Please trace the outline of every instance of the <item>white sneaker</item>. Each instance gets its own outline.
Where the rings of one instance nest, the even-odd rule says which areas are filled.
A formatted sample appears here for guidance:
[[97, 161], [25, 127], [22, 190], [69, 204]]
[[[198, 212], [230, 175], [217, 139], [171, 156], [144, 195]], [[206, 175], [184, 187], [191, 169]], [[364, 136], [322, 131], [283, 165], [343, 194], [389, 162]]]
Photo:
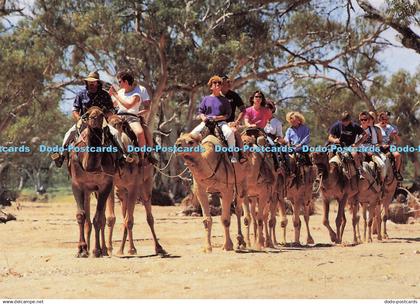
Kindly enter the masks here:
[[233, 163], [237, 163], [238, 161], [236, 157], [232, 156], [230, 160], [232, 164]]

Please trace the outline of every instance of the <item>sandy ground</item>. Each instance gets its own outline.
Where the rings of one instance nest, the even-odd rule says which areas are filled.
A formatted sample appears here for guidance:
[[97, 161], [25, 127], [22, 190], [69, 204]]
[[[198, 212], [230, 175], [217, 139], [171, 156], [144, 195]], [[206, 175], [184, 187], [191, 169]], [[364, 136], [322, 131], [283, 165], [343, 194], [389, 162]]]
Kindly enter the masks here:
[[[75, 218], [75, 206], [71, 197], [46, 203], [22, 202], [20, 211], [12, 207], [4, 210], [14, 213], [19, 219], [0, 226], [0, 298], [131, 298], [380, 298], [420, 298], [420, 223], [408, 225], [389, 224], [390, 239], [381, 243], [377, 242], [355, 246], [330, 246], [327, 231], [322, 225], [320, 212], [311, 217], [311, 226], [316, 246], [299, 248], [285, 247], [258, 252], [223, 252], [221, 248], [223, 239], [220, 218], [214, 218], [213, 233], [214, 250], [210, 255], [202, 252], [204, 230], [200, 218], [179, 216], [180, 207], [154, 207], [156, 229], [162, 245], [171, 255], [168, 259], [155, 256], [150, 232], [146, 222], [144, 208], [136, 205], [134, 233], [139, 256], [131, 258], [93, 258], [81, 259], [75, 258], [78, 235], [78, 228]], [[121, 220], [118, 212], [114, 249], [121, 238]], [[344, 239], [349, 242], [352, 238], [351, 227], [347, 225]], [[288, 240], [292, 238], [292, 225], [289, 217]], [[237, 224], [233, 224], [231, 228], [233, 240]], [[306, 232], [302, 236], [306, 241]]]

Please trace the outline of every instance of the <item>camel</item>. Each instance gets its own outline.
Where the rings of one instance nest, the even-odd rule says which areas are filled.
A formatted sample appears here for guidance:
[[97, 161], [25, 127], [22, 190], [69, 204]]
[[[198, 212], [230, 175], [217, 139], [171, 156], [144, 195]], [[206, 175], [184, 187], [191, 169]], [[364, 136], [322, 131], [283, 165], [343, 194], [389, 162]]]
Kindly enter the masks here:
[[[230, 226], [230, 210], [231, 204], [235, 197], [237, 198], [237, 213], [247, 196], [246, 171], [246, 165], [238, 163], [232, 164], [228, 159], [226, 153], [221, 153], [215, 152], [216, 145], [221, 145], [221, 141], [212, 135], [207, 136], [201, 143], [201, 147], [204, 151], [199, 152], [201, 135], [189, 134], [183, 134], [176, 140], [177, 154], [182, 157], [192, 174], [193, 178], [195, 193], [200, 203], [203, 213], [204, 218], [203, 222], [206, 234], [204, 252], [212, 252], [211, 234], [212, 222], [207, 193], [216, 192], [221, 193], [221, 201], [222, 213], [221, 218], [225, 236], [223, 249], [227, 251], [233, 250], [233, 244], [231, 239], [229, 230]], [[241, 231], [240, 224], [238, 220], [238, 248], [245, 245]]]
[[[115, 153], [109, 152], [88, 152], [71, 150], [69, 157], [68, 168], [72, 183], [72, 189], [77, 205], [77, 212], [76, 216], [79, 227], [79, 240], [77, 257], [88, 258], [90, 246], [90, 235], [92, 227], [90, 219], [90, 202], [89, 198], [91, 193], [95, 193], [97, 197], [97, 206], [95, 215], [93, 219], [93, 223], [95, 231], [95, 242], [92, 252], [95, 257], [100, 257], [106, 252], [104, 235], [105, 219], [105, 212], [106, 200], [110, 193], [113, 185], [113, 178], [115, 171]], [[104, 113], [97, 107], [92, 107], [86, 112], [87, 120], [87, 126], [82, 132], [76, 141], [74, 146], [81, 149], [88, 147], [99, 148], [107, 145], [103, 141], [103, 129]], [[100, 236], [102, 241], [102, 248], [100, 242]]]
[[[312, 155], [313, 162], [317, 167], [321, 181], [320, 186], [323, 204], [323, 224], [328, 230], [332, 242], [339, 244], [342, 242], [345, 223], [345, 208], [346, 202], [350, 202], [353, 215], [353, 241], [356, 245], [359, 241], [357, 235], [356, 229], [358, 217], [357, 216], [357, 206], [353, 206], [358, 203], [357, 201], [358, 187], [358, 179], [354, 167], [346, 160], [341, 156], [335, 155], [330, 158], [327, 153], [319, 152], [314, 152]], [[336, 219], [336, 232], [332, 229], [329, 223], [329, 212], [330, 204], [332, 200], [337, 200], [338, 204], [338, 211]]]
[[[274, 247], [272, 241], [272, 237], [267, 226], [268, 213], [267, 210], [270, 205], [276, 206], [276, 201], [274, 201], [275, 187], [277, 184], [277, 174], [275, 171], [270, 153], [263, 153], [247, 151], [245, 154], [248, 160], [246, 174], [248, 195], [254, 227], [254, 242], [256, 250], [261, 250], [262, 247]], [[248, 244], [250, 244], [250, 219], [248, 201], [244, 203], [245, 212], [245, 225], [247, 228], [246, 239]], [[255, 144], [255, 137], [247, 135], [245, 131], [241, 137], [244, 145], [257, 147]], [[258, 137], [259, 146], [265, 146], [264, 137]], [[264, 224], [266, 238], [264, 238], [263, 229], [263, 222]]]
[[[374, 177], [374, 165], [372, 161], [370, 162], [363, 162], [364, 178], [359, 180], [359, 184], [358, 188], [359, 190], [358, 199], [362, 207], [362, 213], [364, 221], [364, 226], [363, 241], [366, 242], [366, 232], [368, 232], [368, 236], [367, 241], [372, 243], [372, 227], [375, 217], [375, 224], [377, 228], [378, 233], [377, 240], [382, 240], [380, 225], [381, 214], [380, 209], [380, 201], [382, 194], [382, 188], [377, 182]], [[387, 159], [386, 164], [386, 168], [391, 167]], [[366, 215], [368, 210], [368, 216]]]
[[[106, 215], [106, 220], [108, 236], [106, 244], [108, 254], [112, 255], [113, 248], [112, 243], [113, 228], [116, 220], [114, 209], [115, 202], [114, 197], [114, 188], [121, 202], [121, 206], [123, 218], [123, 235], [120, 247], [117, 253], [119, 255], [123, 255], [128, 234], [128, 255], [136, 255], [137, 251], [135, 247], [133, 238], [134, 212], [136, 201], [139, 200], [143, 203], [146, 211], [146, 219], [151, 230], [155, 246], [155, 253], [158, 255], [166, 255], [165, 251], [159, 243], [154, 228], [154, 220], [151, 207], [151, 197], [153, 185], [153, 176], [154, 170], [152, 165], [148, 162], [143, 160], [139, 162], [137, 158], [135, 161], [130, 163], [123, 161], [119, 162], [117, 171], [114, 177], [114, 186], [107, 200]], [[125, 149], [127, 149], [128, 145], [134, 144], [122, 129], [123, 119], [117, 115], [109, 117], [109, 123], [118, 130], [118, 134]]]
[[[314, 166], [305, 164], [299, 165], [295, 157], [291, 157], [290, 162], [293, 171], [297, 173], [294, 178], [289, 177], [287, 178], [286, 197], [292, 202], [293, 210], [294, 239], [293, 246], [300, 246], [300, 230], [301, 228], [300, 213], [303, 206], [304, 216], [307, 232], [307, 244], [314, 244], [314, 241], [311, 235], [309, 227], [310, 208], [310, 204], [312, 196], [312, 188], [315, 177], [315, 172], [316, 168]], [[286, 226], [283, 227], [283, 235], [285, 235]], [[297, 168], [297, 170], [293, 170], [293, 168]], [[285, 237], [283, 240], [285, 245]]]

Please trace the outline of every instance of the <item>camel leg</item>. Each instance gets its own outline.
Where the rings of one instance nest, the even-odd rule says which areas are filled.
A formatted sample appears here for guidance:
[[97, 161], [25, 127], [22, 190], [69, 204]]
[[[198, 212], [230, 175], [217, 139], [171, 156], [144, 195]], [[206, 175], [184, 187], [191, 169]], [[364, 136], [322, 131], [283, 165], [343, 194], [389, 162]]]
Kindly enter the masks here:
[[343, 200], [338, 201], [338, 210], [336, 220], [336, 225], [337, 239], [336, 243], [339, 244], [342, 242], [342, 234], [341, 225], [345, 216], [345, 208], [346, 198], [342, 199]]
[[[127, 207], [128, 195], [127, 191], [123, 190], [122, 190], [120, 191], [119, 192], [119, 196], [121, 204], [121, 212], [123, 220], [123, 222], [124, 222], [127, 215]], [[119, 250], [117, 252], [118, 255], [123, 255], [124, 253], [125, 244], [127, 239], [127, 232], [128, 234], [127, 228], [125, 223], [122, 224], [123, 228], [123, 235], [120, 246]]]
[[274, 244], [276, 243], [275, 231], [276, 221], [277, 203], [277, 200], [274, 196], [270, 202], [268, 210], [266, 210], [270, 213], [266, 215], [269, 216], [268, 223], [268, 230], [266, 243], [266, 247], [273, 248], [274, 248]]
[[257, 204], [257, 199], [256, 197], [252, 197], [254, 198], [250, 199], [251, 203], [251, 215], [253, 226], [254, 239], [253, 244], [255, 245], [257, 242], [257, 212], [256, 208]]
[[203, 188], [198, 185], [197, 184], [196, 194], [201, 206], [204, 220], [203, 221], [204, 226], [206, 234], [206, 238], [204, 250], [206, 252], [212, 252], [211, 237], [212, 219], [211, 217], [209, 203], [207, 194]]
[[307, 231], [307, 244], [314, 244], [314, 240], [310, 232], [309, 224], [310, 216], [310, 200], [304, 207], [304, 218]]
[[167, 253], [160, 244], [156, 235], [154, 227], [154, 218], [152, 214], [152, 207], [151, 203], [150, 198], [144, 200], [143, 202], [146, 213], [146, 219], [148, 224], [151, 231], [154, 242], [155, 248], [155, 253], [158, 255], [163, 256], [167, 255]]
[[358, 244], [359, 242], [357, 234], [358, 222], [358, 208], [355, 203], [352, 203], [351, 208], [352, 214], [352, 218], [353, 236], [353, 244]]
[[294, 229], [294, 241], [293, 246], [300, 246], [300, 236], [301, 222], [300, 217], [301, 203], [301, 199], [299, 198], [293, 200], [293, 217], [292, 217]]
[[387, 229], [386, 224], [389, 217], [389, 203], [384, 203], [382, 210], [382, 214], [383, 228], [383, 237], [384, 239], [388, 239], [389, 237], [387, 233]]
[[85, 228], [86, 214], [85, 210], [84, 197], [85, 197], [84, 192], [74, 185], [72, 185], [72, 188], [75, 199], [76, 200], [77, 208], [76, 216], [77, 222], [79, 226], [79, 236], [78, 251], [76, 257], [78, 257], [85, 258], [89, 256], [89, 253], [85, 237]]
[[246, 197], [244, 200], [243, 206], [244, 208], [244, 224], [246, 228], [246, 243], [249, 245], [247, 246], [251, 246], [250, 237], [250, 227], [251, 221], [250, 208], [249, 206], [252, 201], [250, 198]]
[[382, 220], [381, 217], [381, 206], [379, 203], [375, 208], [376, 228], [377, 226], [377, 238], [380, 242], [382, 240], [381, 227]]
[[269, 189], [264, 189], [265, 191], [261, 194], [259, 196], [257, 201], [258, 203], [257, 223], [258, 225], [258, 240], [256, 248], [257, 250], [261, 250], [264, 246], [265, 241], [264, 238], [263, 225], [264, 227], [264, 213], [267, 203], [269, 199]]
[[[110, 194], [107, 199], [105, 212], [106, 216], [107, 237], [106, 242], [106, 254], [110, 256], [112, 256], [113, 247], [112, 245], [113, 229], [115, 225], [116, 220], [115, 211], [115, 200], [114, 196], [115, 194], [114, 187], [113, 187]], [[105, 255], [105, 250], [104, 253]]]
[[363, 234], [363, 242], [366, 243], [367, 241], [367, 207], [365, 203], [363, 203], [362, 206], [362, 210], [363, 224], [363, 229], [364, 227]]
[[233, 194], [230, 190], [225, 192], [221, 193], [221, 202], [222, 210], [221, 221], [224, 229], [225, 239], [223, 247], [223, 250], [230, 251], [234, 250], [233, 249], [233, 243], [230, 236], [230, 230], [229, 232], [230, 227], [231, 213], [230, 215], [231, 208], [231, 204], [233, 200]]
[[246, 248], [246, 244], [242, 233], [241, 225], [242, 207], [245, 203], [244, 201], [248, 199], [247, 198], [245, 195], [243, 198], [237, 198], [237, 200], [235, 208], [235, 213], [237, 220], [237, 224], [238, 228], [237, 237], [238, 244], [237, 247], [239, 249], [244, 249]]
[[329, 221], [329, 215], [330, 203], [328, 199], [327, 198], [323, 198], [323, 224], [328, 230], [330, 236], [331, 242], [334, 242], [334, 244], [337, 240], [337, 236], [336, 234], [331, 227]]
[[368, 241], [370, 244], [373, 240], [372, 239], [372, 228], [373, 222], [375, 215], [375, 211], [376, 205], [375, 205], [372, 203], [370, 203], [368, 207]]
[[100, 241], [100, 233], [101, 227], [104, 227], [105, 211], [106, 201], [109, 195], [112, 185], [109, 185], [109, 189], [98, 193], [97, 204], [96, 212], [93, 220], [93, 224], [95, 232], [95, 240], [94, 247], [92, 251], [94, 257], [101, 257], [102, 255]]
[[85, 239], [87, 243], [87, 250], [89, 251], [91, 247], [90, 248], [90, 243], [92, 227], [92, 223], [90, 217], [90, 194], [86, 194], [85, 192], [84, 203], [84, 207], [86, 218], [84, 226], [85, 232]]
[[128, 234], [128, 254], [131, 255], [136, 255], [137, 251], [134, 244], [133, 234], [134, 218], [134, 212], [137, 195], [137, 193], [136, 193], [130, 192], [132, 193], [128, 193], [127, 210], [125, 219], [124, 223], [126, 227]]
[[[286, 229], [288, 221], [286, 211], [286, 203], [284, 199], [285, 198], [280, 198], [278, 202], [279, 209], [281, 218], [282, 238], [280, 245], [286, 245]], [[275, 227], [274, 228], [275, 230]]]

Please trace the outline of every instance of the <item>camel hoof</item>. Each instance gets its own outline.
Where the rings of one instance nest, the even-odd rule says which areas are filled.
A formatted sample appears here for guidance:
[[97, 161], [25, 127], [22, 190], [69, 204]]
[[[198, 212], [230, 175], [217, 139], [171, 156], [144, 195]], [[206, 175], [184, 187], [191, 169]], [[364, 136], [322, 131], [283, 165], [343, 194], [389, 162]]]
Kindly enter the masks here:
[[336, 243], [337, 243], [337, 237], [335, 233], [330, 233], [330, 236], [331, 242]]
[[275, 248], [275, 247], [272, 241], [270, 240], [266, 240], [265, 243], [265, 247], [268, 248]]
[[130, 248], [128, 251], [128, 255], [136, 255], [137, 253], [137, 252], [136, 248], [132, 247], [134, 248]]
[[106, 251], [103, 252], [106, 252], [106, 255], [111, 257], [112, 255], [112, 253], [113, 249], [111, 248], [107, 248]]
[[205, 248], [204, 246], [203, 252], [206, 253], [211, 253], [212, 251], [212, 247], [210, 246], [206, 246]]
[[307, 240], [307, 244], [310, 245], [311, 245], [315, 243], [312, 237], [308, 237]]
[[386, 239], [384, 240], [389, 239], [389, 237], [386, 233], [383, 235], [383, 239]]
[[83, 252], [78, 252], [76, 256], [78, 258], [87, 258], [89, 257], [89, 253], [86, 251], [81, 251]]
[[233, 251], [233, 243], [231, 242], [227, 242], [229, 243], [224, 244], [222, 249], [226, 251]]
[[156, 246], [155, 249], [155, 253], [159, 256], [164, 257], [162, 256], [167, 256], [168, 254], [160, 245], [158, 246]]
[[102, 257], [102, 253], [101, 249], [95, 249], [93, 250], [92, 251], [93, 257], [97, 258]]
[[302, 247], [301, 243], [298, 241], [296, 241], [291, 244], [293, 248], [294, 247]]
[[373, 239], [372, 238], [368, 238], [368, 243], [372, 243], [373, 241]]
[[124, 253], [123, 250], [118, 250], [117, 253], [117, 255], [121, 256], [125, 254]]
[[378, 241], [382, 241], [382, 236], [380, 235], [378, 235], [377, 238]]

